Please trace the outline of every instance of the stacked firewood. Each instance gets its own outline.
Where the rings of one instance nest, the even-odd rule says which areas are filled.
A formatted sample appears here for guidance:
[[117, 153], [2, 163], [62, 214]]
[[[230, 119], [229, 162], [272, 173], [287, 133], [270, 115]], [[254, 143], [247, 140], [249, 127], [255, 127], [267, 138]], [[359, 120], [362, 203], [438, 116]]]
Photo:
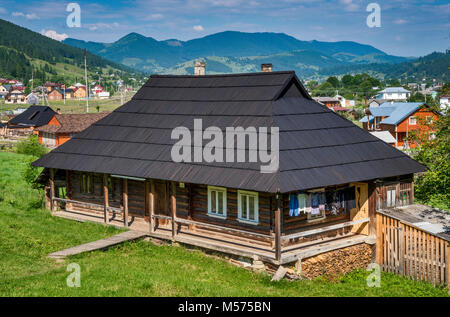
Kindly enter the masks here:
[[371, 246], [366, 244], [361, 244], [318, 255], [304, 260], [302, 262], [302, 277], [311, 279], [322, 276], [333, 279], [341, 275], [345, 274], [358, 268], [366, 268], [371, 263], [373, 250]]

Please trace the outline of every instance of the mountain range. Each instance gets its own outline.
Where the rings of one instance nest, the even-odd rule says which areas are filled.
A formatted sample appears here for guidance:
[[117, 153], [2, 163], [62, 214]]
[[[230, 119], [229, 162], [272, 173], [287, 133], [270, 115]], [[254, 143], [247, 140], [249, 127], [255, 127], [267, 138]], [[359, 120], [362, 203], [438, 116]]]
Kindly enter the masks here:
[[274, 70], [294, 69], [303, 77], [310, 77], [318, 74], [320, 70], [341, 66], [356, 65], [375, 63], [391, 64], [403, 62], [410, 60], [409, 58], [390, 55], [372, 46], [349, 41], [333, 42], [309, 41], [303, 41], [282, 33], [248, 33], [232, 31], [226, 31], [187, 41], [172, 39], [160, 41], [137, 33], [131, 33], [112, 43], [89, 42], [70, 38], [63, 40], [65, 44], [80, 48], [85, 48], [93, 53], [115, 62], [149, 73], [191, 74], [194, 61], [200, 59], [206, 61], [208, 73], [249, 72], [258, 71], [261, 63], [274, 63]]

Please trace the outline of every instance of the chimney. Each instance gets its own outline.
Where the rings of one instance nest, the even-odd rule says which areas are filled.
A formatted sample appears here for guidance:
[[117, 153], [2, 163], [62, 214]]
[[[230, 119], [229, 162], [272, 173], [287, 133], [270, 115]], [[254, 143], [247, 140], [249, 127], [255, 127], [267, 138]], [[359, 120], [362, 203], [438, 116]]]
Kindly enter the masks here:
[[194, 75], [196, 76], [200, 76], [205, 75], [205, 71], [206, 65], [205, 67], [205, 62], [202, 62], [196, 61], [194, 67]]
[[261, 64], [261, 72], [272, 72], [273, 67], [274, 66], [270, 63], [266, 64]]

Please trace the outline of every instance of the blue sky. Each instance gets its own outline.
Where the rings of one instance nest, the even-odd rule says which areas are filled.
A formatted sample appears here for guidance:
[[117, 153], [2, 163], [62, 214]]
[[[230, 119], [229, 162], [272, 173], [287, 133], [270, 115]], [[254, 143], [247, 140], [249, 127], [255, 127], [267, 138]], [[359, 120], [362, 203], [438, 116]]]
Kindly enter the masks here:
[[[450, 47], [450, 1], [414, 0], [369, 1], [359, 0], [192, 0], [146, 0], [104, 1], [77, 1], [81, 8], [81, 28], [69, 28], [66, 24], [67, 15], [66, 6], [71, 1], [44, 1], [24, 0], [20, 1], [0, 0], [0, 18], [5, 19], [38, 32], [45, 33], [59, 39], [67, 36], [79, 39], [104, 42], [112, 42], [131, 32], [135, 32], [161, 40], [175, 38], [181, 40], [187, 40], [226, 30], [233, 30], [247, 32], [282, 32], [303, 40], [339, 41], [348, 40], [372, 45], [390, 54], [405, 56], [420, 56], [436, 51], [443, 51]], [[377, 2], [381, 8], [381, 28], [368, 28], [365, 20], [369, 14], [365, 9], [370, 2]]]

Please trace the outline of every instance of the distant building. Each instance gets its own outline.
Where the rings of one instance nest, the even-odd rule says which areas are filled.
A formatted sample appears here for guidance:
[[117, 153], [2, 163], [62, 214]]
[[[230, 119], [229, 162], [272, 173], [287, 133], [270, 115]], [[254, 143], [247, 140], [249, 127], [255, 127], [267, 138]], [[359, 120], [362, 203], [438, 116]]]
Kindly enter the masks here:
[[387, 143], [391, 145], [391, 146], [395, 146], [396, 140], [389, 131], [371, 131], [370, 133], [374, 136]]
[[109, 99], [110, 97], [110, 93], [106, 91], [103, 91], [99, 93], [98, 92], [97, 97], [100, 99]]
[[106, 112], [104, 113], [80, 114], [56, 114], [46, 125], [36, 128], [39, 138], [39, 143], [51, 147], [56, 147], [71, 139], [74, 135], [84, 130], [94, 123], [108, 115], [110, 113]]
[[[363, 128], [369, 131], [389, 131], [396, 141], [394, 145], [398, 148], [404, 148], [406, 144], [405, 141], [408, 135], [412, 131], [428, 131], [430, 139], [436, 131], [432, 131], [425, 122], [431, 123], [436, 120], [440, 114], [433, 110], [423, 103], [413, 103], [403, 102], [399, 103], [387, 102], [377, 107], [373, 108], [369, 108], [369, 115], [367, 115], [359, 121], [363, 124]], [[412, 148], [416, 147], [416, 144], [411, 143], [408, 147]]]
[[27, 102], [27, 103], [31, 105], [35, 105], [39, 104], [39, 97], [34, 93], [30, 93], [30, 94], [26, 96]]
[[370, 99], [369, 98], [368, 103], [369, 108], [378, 107], [382, 104], [388, 101], [389, 100], [383, 99]]
[[23, 91], [19, 90], [15, 89], [17, 90], [11, 90], [5, 97], [5, 103], [10, 104], [25, 104], [26, 102], [26, 97]]
[[329, 108], [336, 107], [340, 107], [341, 105], [341, 103], [338, 99], [330, 97], [314, 97], [313, 99], [319, 103]]
[[402, 87], [389, 87], [379, 92], [378, 96], [377, 94], [377, 99], [383, 99], [397, 101], [406, 101], [409, 97], [411, 92], [407, 90]]
[[439, 98], [440, 109], [443, 110], [444, 110], [448, 109], [450, 104], [449, 101], [450, 96], [446, 95], [444, 95]]
[[51, 120], [56, 113], [50, 107], [44, 106], [30, 106], [22, 113], [18, 115], [9, 121], [7, 127], [7, 134], [10, 135], [20, 136], [32, 134], [35, 128], [45, 125]]
[[81, 99], [86, 97], [86, 88], [84, 86], [80, 86], [76, 88], [73, 93], [74, 98]]
[[48, 100], [54, 101], [58, 101], [63, 99], [63, 93], [59, 88], [55, 88], [57, 89], [54, 89], [50, 92], [48, 94]]

